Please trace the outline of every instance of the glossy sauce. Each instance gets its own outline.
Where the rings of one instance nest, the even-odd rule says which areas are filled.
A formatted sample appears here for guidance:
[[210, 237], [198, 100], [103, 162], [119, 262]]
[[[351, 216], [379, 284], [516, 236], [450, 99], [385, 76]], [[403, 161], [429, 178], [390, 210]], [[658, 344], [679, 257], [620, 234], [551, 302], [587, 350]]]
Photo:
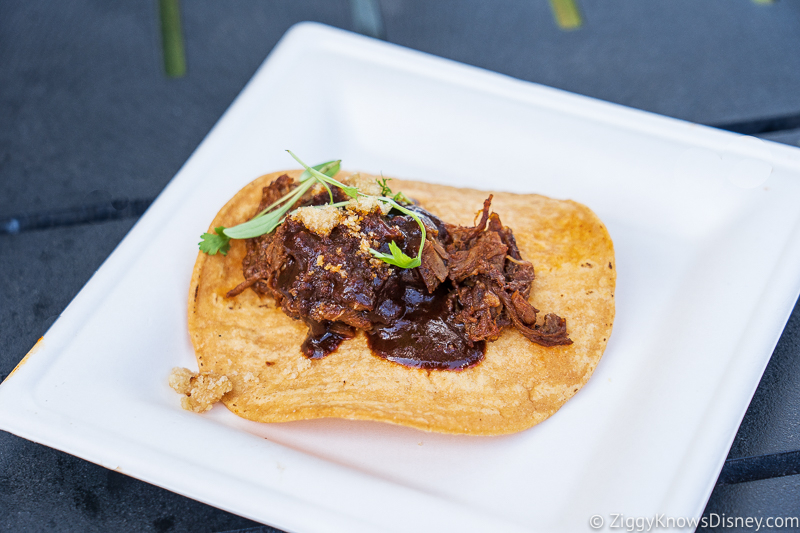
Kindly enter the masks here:
[[[425, 284], [416, 269], [405, 270], [397, 268], [396, 273], [381, 286], [378, 295], [365, 302], [372, 310], [368, 316], [373, 328], [366, 332], [369, 347], [374, 355], [409, 367], [431, 370], [461, 370], [475, 365], [483, 359], [486, 345], [485, 341], [473, 342], [468, 339], [462, 326], [456, 323], [452, 310], [448, 306], [448, 297], [452, 287], [449, 281], [442, 284], [432, 294], [428, 294]], [[308, 290], [309, 286], [297, 282], [298, 276], [308, 268], [309, 260], [319, 253], [320, 238], [303, 229], [289, 234], [284, 244], [291, 253], [291, 258], [285, 263], [277, 281], [278, 289], [286, 298], [305, 302], [319, 301], [324, 296]], [[355, 329], [343, 323], [327, 321], [320, 322], [305, 318], [310, 330], [301, 347], [303, 354], [310, 359], [319, 359], [334, 352], [344, 340], [355, 336]], [[393, 228], [394, 240], [409, 255], [415, 255], [420, 243], [421, 235], [418, 224], [410, 217], [392, 215], [385, 218]], [[441, 239], [446, 237], [446, 229], [442, 221], [419, 207], [412, 208], [433, 227], [438, 227]], [[388, 241], [381, 246], [380, 252], [388, 252]], [[334, 287], [332, 292], [341, 291], [342, 287]]]
[[483, 359], [485, 351], [485, 341], [474, 343], [467, 339], [462, 326], [456, 323], [447, 308], [448, 287], [442, 285], [432, 294], [428, 294], [425, 288], [406, 284], [399, 302], [404, 308], [401, 316], [387, 324], [376, 323], [372, 331], [367, 332], [368, 345], [375, 355], [406, 366], [431, 370], [461, 370], [475, 365]]
[[304, 355], [310, 359], [320, 359], [333, 352], [338, 348], [342, 341], [353, 337], [355, 334], [344, 334], [340, 331], [334, 331], [330, 328], [334, 325], [328, 321], [321, 323], [309, 319], [306, 321], [309, 326], [309, 330], [307, 336], [301, 346], [301, 350]]

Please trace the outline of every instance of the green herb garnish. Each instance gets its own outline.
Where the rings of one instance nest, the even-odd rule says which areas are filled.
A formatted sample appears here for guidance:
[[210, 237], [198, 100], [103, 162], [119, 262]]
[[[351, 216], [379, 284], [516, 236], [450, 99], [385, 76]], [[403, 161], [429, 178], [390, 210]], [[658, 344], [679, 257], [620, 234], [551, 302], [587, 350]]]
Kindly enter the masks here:
[[[222, 226], [214, 228], [216, 234], [208, 233], [203, 234], [199, 246], [201, 251], [210, 255], [214, 255], [218, 252], [225, 256], [230, 247], [229, 241], [233, 238], [240, 239], [252, 238], [272, 232], [283, 220], [285, 215], [294, 205], [318, 180], [308, 178], [313, 176], [307, 170], [300, 178], [301, 184], [289, 193], [259, 213], [249, 221], [230, 228]], [[311, 169], [328, 179], [340, 171], [340, 160], [318, 164]], [[274, 209], [282, 204], [280, 208]]]
[[376, 183], [381, 187], [381, 196], [387, 197], [392, 195], [392, 191], [387, 182], [393, 178], [386, 178], [382, 177], [381, 179], [375, 179]]
[[421, 259], [426, 239], [426, 230], [424, 224], [416, 213], [404, 207], [391, 198], [385, 197], [381, 197], [377, 199], [389, 204], [394, 208], [410, 216], [417, 222], [421, 229], [421, 244], [417, 256], [413, 258], [405, 254], [393, 240], [389, 245], [389, 248], [392, 253], [391, 255], [379, 252], [370, 248], [370, 251], [373, 256], [385, 262], [405, 269], [417, 267], [421, 265]]
[[376, 183], [381, 187], [381, 197], [391, 197], [395, 201], [401, 203], [408, 204], [412, 203], [401, 191], [393, 195], [392, 189], [388, 186], [388, 182], [393, 178], [386, 178], [382, 177], [381, 179], [375, 179]]
[[332, 176], [334, 174], [326, 175], [322, 173], [315, 167], [310, 167], [297, 157], [294, 153], [289, 150], [286, 151], [299, 163], [303, 166], [310, 175], [314, 177], [327, 188], [327, 184], [333, 185], [343, 190], [346, 194], [352, 198], [357, 198], [359, 195], [364, 196], [366, 195], [361, 194], [356, 187], [347, 186], [336, 180]]
[[205, 253], [210, 255], [214, 255], [218, 252], [225, 256], [230, 247], [229, 241], [231, 239], [225, 235], [223, 226], [220, 226], [213, 229], [217, 234], [209, 233], [204, 233], [201, 237], [202, 240], [199, 244], [200, 250]]
[[[215, 233], [204, 233], [199, 244], [200, 250], [210, 255], [218, 253], [226, 255], [230, 247], [230, 240], [252, 238], [272, 232], [284, 221], [287, 213], [315, 183], [320, 183], [329, 192], [330, 206], [341, 207], [349, 202], [335, 203], [330, 185], [342, 190], [351, 198], [365, 197], [370, 196], [360, 192], [356, 187], [345, 185], [334, 178], [340, 169], [340, 160], [331, 161], [310, 167], [289, 150], [286, 150], [305, 170], [299, 179], [300, 185], [289, 193], [259, 213], [249, 221], [230, 228], [222, 226], [214, 228]], [[389, 264], [406, 269], [420, 266], [426, 237], [425, 226], [417, 214], [403, 206], [401, 202], [407, 204], [411, 203], [401, 191], [393, 195], [387, 184], [389, 179], [376, 180], [381, 187], [381, 196], [372, 197], [410, 216], [417, 222], [421, 229], [421, 244], [416, 257], [411, 257], [404, 253], [393, 240], [389, 245], [391, 255], [369, 249], [373, 256]]]

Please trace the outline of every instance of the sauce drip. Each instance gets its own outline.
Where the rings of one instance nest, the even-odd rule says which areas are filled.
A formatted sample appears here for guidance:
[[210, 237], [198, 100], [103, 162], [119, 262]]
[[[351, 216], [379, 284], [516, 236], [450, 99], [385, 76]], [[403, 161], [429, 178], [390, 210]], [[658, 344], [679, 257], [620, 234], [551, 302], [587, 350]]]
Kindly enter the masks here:
[[354, 331], [347, 332], [345, 328], [349, 328], [346, 325], [338, 324], [327, 321], [321, 323], [310, 319], [306, 321], [309, 327], [308, 334], [301, 346], [301, 350], [304, 355], [310, 359], [320, 359], [333, 352], [338, 348], [341, 342], [354, 336]]

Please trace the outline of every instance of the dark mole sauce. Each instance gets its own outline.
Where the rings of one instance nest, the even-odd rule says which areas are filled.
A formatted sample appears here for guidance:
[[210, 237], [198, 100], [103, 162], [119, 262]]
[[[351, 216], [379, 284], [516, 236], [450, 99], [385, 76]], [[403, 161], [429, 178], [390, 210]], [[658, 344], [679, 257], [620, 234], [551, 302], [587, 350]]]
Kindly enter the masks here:
[[[448, 301], [452, 287], [448, 279], [430, 295], [416, 269], [403, 270], [398, 268], [395, 275], [389, 277], [371, 301], [372, 310], [369, 314], [373, 329], [366, 332], [369, 347], [374, 355], [405, 366], [429, 370], [461, 370], [476, 365], [484, 358], [486, 341], [473, 342], [468, 339], [462, 326], [456, 323]], [[304, 283], [297, 284], [299, 274], [307, 269], [307, 261], [319, 252], [311, 247], [320, 239], [305, 232], [301, 237], [295, 233], [285, 241], [293, 255], [278, 277], [279, 290], [287, 297], [303, 301], [318, 301], [323, 295], [308, 292]], [[352, 338], [356, 332], [354, 328], [340, 322], [324, 321], [320, 322], [304, 318], [309, 327], [308, 335], [301, 346], [302, 354], [311, 359], [319, 359], [334, 352], [345, 339]], [[417, 223], [410, 217], [389, 214], [388, 222], [402, 233], [395, 241], [409, 255], [416, 255], [421, 236]], [[441, 237], [446, 237], [445, 225], [437, 218], [419, 207], [413, 207], [415, 211], [438, 229]], [[388, 242], [381, 245], [380, 252], [388, 252]]]
[[335, 351], [340, 346], [341, 342], [354, 336], [354, 332], [349, 334], [331, 330], [332, 323], [328, 321], [320, 322], [308, 319], [306, 321], [309, 327], [308, 334], [301, 346], [301, 350], [304, 355], [310, 359], [319, 359]]
[[376, 323], [371, 331], [367, 332], [368, 345], [375, 355], [406, 366], [430, 370], [461, 370], [475, 365], [483, 359], [485, 351], [485, 341], [473, 343], [465, 336], [463, 326], [456, 324], [447, 306], [448, 286], [440, 285], [432, 294], [428, 294], [425, 288], [405, 284], [400, 298], [391, 302], [401, 305], [404, 309], [399, 317], [387, 324]]

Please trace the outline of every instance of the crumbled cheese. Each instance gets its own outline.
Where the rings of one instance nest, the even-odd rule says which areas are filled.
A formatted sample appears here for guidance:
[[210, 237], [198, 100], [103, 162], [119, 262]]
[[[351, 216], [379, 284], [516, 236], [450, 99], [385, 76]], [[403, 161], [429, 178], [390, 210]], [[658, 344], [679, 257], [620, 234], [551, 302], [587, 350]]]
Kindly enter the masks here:
[[317, 266], [322, 266], [324, 263], [324, 254], [319, 254], [321, 255], [317, 256], [316, 263]]
[[181, 399], [181, 405], [184, 409], [199, 413], [207, 411], [227, 393], [231, 391], [233, 387], [227, 376], [222, 376], [212, 373], [194, 373], [188, 369], [177, 367], [172, 370], [169, 379], [169, 386], [178, 393], [185, 395]]
[[245, 382], [250, 383], [259, 383], [260, 381], [259, 379], [250, 372], [247, 372], [243, 377]]
[[342, 222], [343, 216], [341, 212], [336, 208], [328, 205], [317, 207], [313, 206], [301, 207], [295, 210], [289, 217], [301, 223], [312, 232], [324, 237], [327, 237], [333, 229]]

